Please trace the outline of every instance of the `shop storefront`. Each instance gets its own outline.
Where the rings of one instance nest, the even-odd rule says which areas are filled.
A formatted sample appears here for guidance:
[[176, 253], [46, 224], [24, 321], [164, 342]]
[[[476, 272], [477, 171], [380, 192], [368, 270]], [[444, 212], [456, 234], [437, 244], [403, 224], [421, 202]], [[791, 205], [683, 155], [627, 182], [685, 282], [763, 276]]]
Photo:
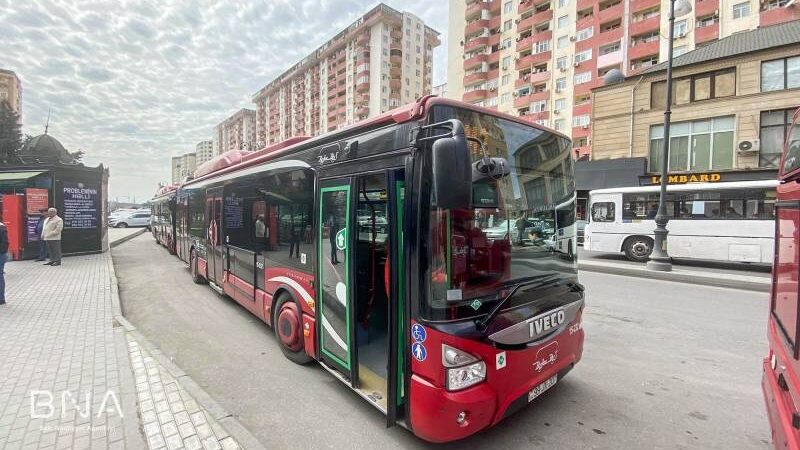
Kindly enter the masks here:
[[64, 229], [62, 233], [62, 250], [65, 255], [71, 255], [100, 252], [108, 248], [107, 241], [106, 214], [108, 174], [102, 165], [92, 168], [76, 165], [30, 165], [0, 168], [0, 201], [2, 205], [2, 218], [8, 229], [9, 239], [9, 250], [14, 260], [35, 258], [37, 254], [40, 237], [36, 231], [37, 224], [42, 216], [42, 211], [54, 206], [64, 221]]

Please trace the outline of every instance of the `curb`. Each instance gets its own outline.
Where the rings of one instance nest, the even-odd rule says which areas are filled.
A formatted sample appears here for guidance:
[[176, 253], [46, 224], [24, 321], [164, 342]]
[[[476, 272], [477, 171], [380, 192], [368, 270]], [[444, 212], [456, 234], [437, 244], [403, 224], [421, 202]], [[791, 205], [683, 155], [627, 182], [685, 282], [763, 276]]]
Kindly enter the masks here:
[[110, 243], [108, 248], [113, 248], [138, 236], [145, 233], [147, 230], [147, 228], [143, 228], [139, 230], [137, 230], [137, 231]]
[[760, 292], [770, 292], [771, 286], [771, 278], [745, 275], [738, 275], [726, 273], [712, 273], [706, 274], [681, 268], [668, 272], [661, 272], [648, 270], [644, 266], [639, 267], [609, 263], [599, 264], [595, 263], [579, 262], [578, 267], [579, 271], [602, 273], [684, 283]]
[[[129, 334], [168, 372], [179, 382], [181, 387], [193, 397], [196, 402], [234, 438], [242, 448], [252, 450], [261, 450], [265, 448], [255, 436], [248, 430], [229, 412], [220, 405], [197, 383], [158, 348], [139, 332], [137, 328], [126, 319], [122, 314], [118, 285], [112, 258], [109, 257], [111, 279], [112, 303], [114, 318], [120, 325], [125, 333]], [[127, 236], [116, 243], [121, 243], [133, 237]], [[133, 236], [141, 234], [145, 231], [133, 233]], [[127, 356], [127, 345], [125, 349]]]

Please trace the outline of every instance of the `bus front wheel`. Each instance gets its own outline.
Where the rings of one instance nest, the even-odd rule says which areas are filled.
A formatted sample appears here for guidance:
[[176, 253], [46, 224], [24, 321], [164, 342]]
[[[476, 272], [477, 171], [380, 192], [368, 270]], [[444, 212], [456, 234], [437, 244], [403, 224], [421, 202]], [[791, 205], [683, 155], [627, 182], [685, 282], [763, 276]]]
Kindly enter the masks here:
[[651, 238], [644, 236], [634, 236], [627, 239], [624, 246], [624, 251], [627, 258], [632, 261], [637, 262], [646, 262], [648, 261], [653, 248], [653, 241]]
[[305, 353], [304, 346], [304, 336], [302, 320], [299, 306], [289, 294], [284, 292], [280, 294], [276, 302], [273, 319], [273, 328], [281, 350], [285, 357], [295, 363], [302, 365], [311, 362], [313, 359]]

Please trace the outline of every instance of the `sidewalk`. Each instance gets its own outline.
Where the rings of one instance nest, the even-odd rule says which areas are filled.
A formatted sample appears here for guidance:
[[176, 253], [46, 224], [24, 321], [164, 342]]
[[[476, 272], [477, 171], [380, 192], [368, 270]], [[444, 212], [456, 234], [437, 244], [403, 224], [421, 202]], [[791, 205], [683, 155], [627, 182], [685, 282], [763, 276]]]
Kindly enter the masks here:
[[120, 314], [119, 300], [110, 251], [100, 254], [65, 258], [62, 267], [52, 267], [31, 261], [6, 263], [6, 305], [0, 307], [0, 449], [84, 449], [88, 448], [137, 449], [199, 449], [240, 448], [236, 441], [192, 395], [202, 391], [187, 389], [153, 353], [158, 351], [150, 348]]

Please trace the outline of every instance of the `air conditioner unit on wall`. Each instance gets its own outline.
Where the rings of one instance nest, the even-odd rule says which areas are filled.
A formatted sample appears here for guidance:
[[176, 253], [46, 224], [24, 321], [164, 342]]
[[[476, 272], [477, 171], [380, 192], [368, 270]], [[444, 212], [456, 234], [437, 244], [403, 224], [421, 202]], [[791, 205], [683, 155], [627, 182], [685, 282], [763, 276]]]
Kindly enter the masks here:
[[759, 152], [760, 148], [760, 139], [753, 139], [751, 140], [743, 140], [738, 142], [737, 148], [739, 153], [750, 153]]

